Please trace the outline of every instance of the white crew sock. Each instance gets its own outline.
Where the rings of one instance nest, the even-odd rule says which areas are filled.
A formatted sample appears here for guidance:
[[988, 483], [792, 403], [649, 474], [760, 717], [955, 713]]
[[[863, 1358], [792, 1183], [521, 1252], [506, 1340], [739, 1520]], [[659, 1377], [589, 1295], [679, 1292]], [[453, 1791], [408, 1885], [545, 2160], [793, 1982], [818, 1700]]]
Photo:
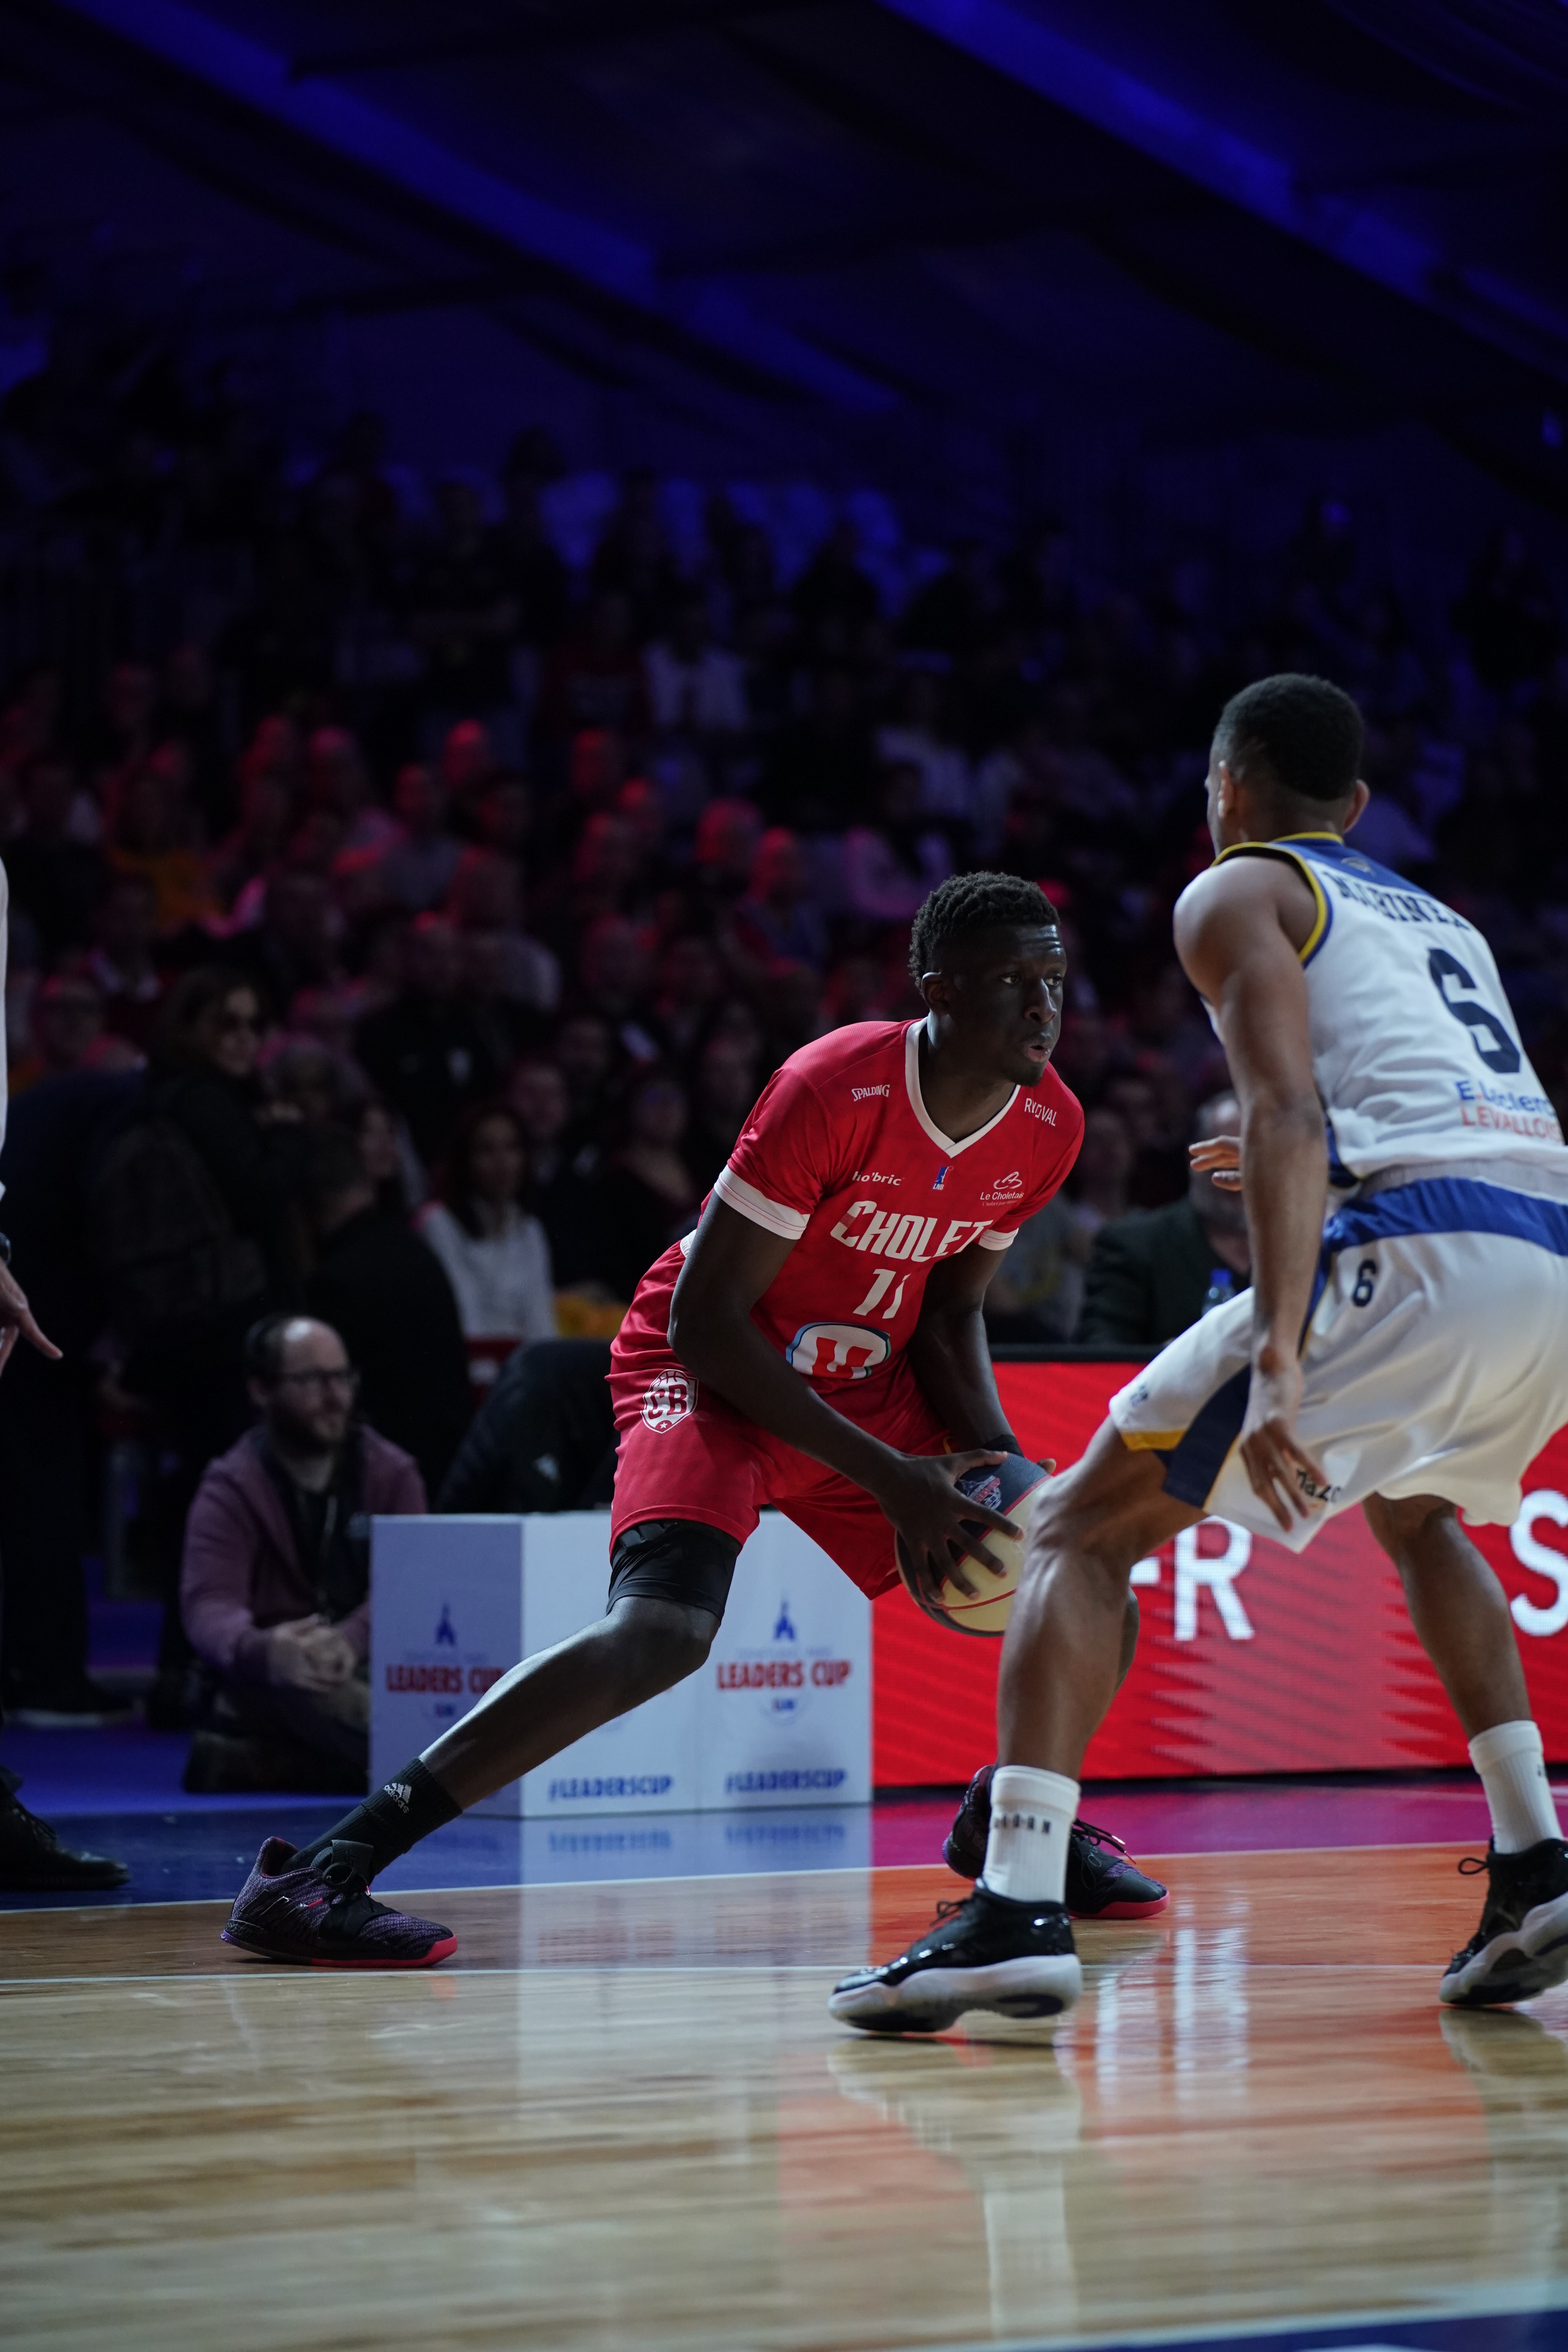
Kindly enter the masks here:
[[1518, 1720], [1489, 1728], [1468, 1742], [1469, 1757], [1481, 1779], [1490, 1811], [1495, 1849], [1501, 1853], [1522, 1852], [1544, 1839], [1561, 1838], [1562, 1832], [1544, 1764], [1542, 1738], [1532, 1720]]
[[991, 1821], [982, 1884], [993, 1894], [1016, 1900], [1061, 1902], [1064, 1898], [1068, 1838], [1077, 1810], [1080, 1784], [1062, 1775], [1027, 1767], [1000, 1766], [994, 1774], [990, 1787]]

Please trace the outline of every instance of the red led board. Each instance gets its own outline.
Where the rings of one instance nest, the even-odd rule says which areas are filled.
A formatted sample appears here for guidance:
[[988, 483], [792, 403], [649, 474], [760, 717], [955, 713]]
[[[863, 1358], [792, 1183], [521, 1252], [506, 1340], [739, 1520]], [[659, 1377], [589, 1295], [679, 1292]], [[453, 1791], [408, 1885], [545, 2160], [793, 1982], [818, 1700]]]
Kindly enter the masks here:
[[[1087, 1779], [1429, 1769], [1465, 1762], [1464, 1740], [1407, 1620], [1396, 1575], [1355, 1510], [1337, 1516], [1302, 1555], [1212, 1520], [1165, 1548], [1141, 1573], [1142, 1636], [1136, 1663], [1087, 1758]], [[922, 1617], [900, 1590], [876, 1602], [874, 1614], [875, 1780], [881, 1788], [963, 1781], [994, 1752], [994, 1684], [1002, 1643], [947, 1633]], [[1472, 1530], [1510, 1596], [1532, 1701], [1551, 1761], [1568, 1761], [1568, 1433], [1559, 1433], [1524, 1479], [1524, 1508], [1514, 1527]], [[997, 1381], [1011, 1425], [1030, 1453], [1071, 1464], [1104, 1417], [1107, 1400], [1137, 1369], [1125, 1363], [999, 1364]]]

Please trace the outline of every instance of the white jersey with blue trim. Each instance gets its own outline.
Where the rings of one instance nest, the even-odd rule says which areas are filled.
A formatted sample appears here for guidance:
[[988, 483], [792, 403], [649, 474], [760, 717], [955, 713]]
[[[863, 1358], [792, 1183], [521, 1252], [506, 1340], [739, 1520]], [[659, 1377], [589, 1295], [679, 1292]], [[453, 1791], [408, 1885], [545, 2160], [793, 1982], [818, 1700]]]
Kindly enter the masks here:
[[1472, 923], [1436, 898], [1357, 852], [1352, 841], [1328, 832], [1289, 835], [1269, 843], [1235, 845], [1221, 858], [1263, 854], [1286, 859], [1302, 874], [1316, 899], [1316, 920], [1300, 953], [1307, 985], [1313, 1070], [1328, 1121], [1331, 1181], [1342, 1189], [1385, 1169], [1509, 1160], [1516, 1183], [1521, 1161], [1556, 1174], [1568, 1172], [1562, 1127], [1521, 1046], [1489, 945]]

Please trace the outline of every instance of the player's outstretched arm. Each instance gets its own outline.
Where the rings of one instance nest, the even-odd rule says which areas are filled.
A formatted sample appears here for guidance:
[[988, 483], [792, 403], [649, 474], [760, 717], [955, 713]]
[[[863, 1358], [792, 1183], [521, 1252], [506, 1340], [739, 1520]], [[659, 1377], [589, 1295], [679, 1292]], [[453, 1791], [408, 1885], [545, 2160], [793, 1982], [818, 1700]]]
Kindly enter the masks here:
[[801, 1452], [843, 1474], [873, 1496], [919, 1562], [929, 1559], [951, 1574], [955, 1549], [967, 1551], [1000, 1574], [1002, 1564], [963, 1537], [963, 1522], [982, 1519], [1007, 1535], [1018, 1532], [1003, 1516], [957, 1495], [953, 1482], [969, 1469], [1002, 1457], [990, 1447], [933, 1458], [904, 1456], [856, 1426], [814, 1394], [810, 1381], [794, 1370], [752, 1320], [751, 1309], [776, 1277], [793, 1246], [714, 1197], [709, 1202], [673, 1294], [668, 1338], [672, 1350], [686, 1368], [746, 1416]]
[[1310, 1508], [1306, 1481], [1321, 1489], [1325, 1474], [1300, 1448], [1294, 1433], [1302, 1385], [1299, 1356], [1320, 1250], [1327, 1188], [1327, 1157], [1323, 1113], [1313, 1078], [1305, 982], [1299, 953], [1312, 918], [1305, 887], [1285, 860], [1247, 856], [1218, 865], [1188, 887], [1178, 905], [1174, 938], [1184, 970], [1213, 1009], [1242, 1111], [1240, 1165], [1251, 1247], [1253, 1314], [1252, 1381], [1239, 1446], [1251, 1485], [1285, 1530]]

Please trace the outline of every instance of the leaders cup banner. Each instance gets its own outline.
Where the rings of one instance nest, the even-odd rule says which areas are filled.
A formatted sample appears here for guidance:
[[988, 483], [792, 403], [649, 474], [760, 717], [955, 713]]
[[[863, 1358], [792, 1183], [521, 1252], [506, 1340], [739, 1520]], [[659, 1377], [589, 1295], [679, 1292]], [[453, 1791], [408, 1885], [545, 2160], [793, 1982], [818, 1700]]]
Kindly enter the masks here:
[[[1086, 1761], [1086, 1777], [1099, 1779], [1418, 1769], [1465, 1763], [1465, 1742], [1408, 1621], [1397, 1575], [1355, 1509], [1331, 1520], [1300, 1556], [1222, 1520], [1205, 1520], [1135, 1570], [1142, 1627], [1136, 1663]], [[879, 1787], [959, 1782], [994, 1754], [995, 1679], [1001, 1643], [948, 1633], [929, 1622], [899, 1591], [875, 1603], [875, 1776]], [[1509, 1594], [1533, 1706], [1552, 1762], [1568, 1761], [1568, 1435], [1558, 1435], [1526, 1474], [1522, 1510], [1512, 1527], [1471, 1529]], [[1030, 1453], [1068, 1465], [1079, 1456], [1104, 1416], [1107, 1401], [1134, 1372], [1129, 1363], [999, 1364], [997, 1381], [1011, 1425]]]
[[[726, 1617], [707, 1664], [686, 1681], [593, 1732], [472, 1810], [491, 1815], [563, 1821], [596, 1814], [666, 1813], [865, 1803], [871, 1794], [870, 1608], [864, 1597], [802, 1531], [769, 1512], [742, 1554]], [[460, 1718], [513, 1664], [562, 1642], [603, 1615], [607, 1581], [608, 1516], [603, 1512], [528, 1517], [377, 1517], [373, 1524], [372, 1783], [384, 1780]]]

